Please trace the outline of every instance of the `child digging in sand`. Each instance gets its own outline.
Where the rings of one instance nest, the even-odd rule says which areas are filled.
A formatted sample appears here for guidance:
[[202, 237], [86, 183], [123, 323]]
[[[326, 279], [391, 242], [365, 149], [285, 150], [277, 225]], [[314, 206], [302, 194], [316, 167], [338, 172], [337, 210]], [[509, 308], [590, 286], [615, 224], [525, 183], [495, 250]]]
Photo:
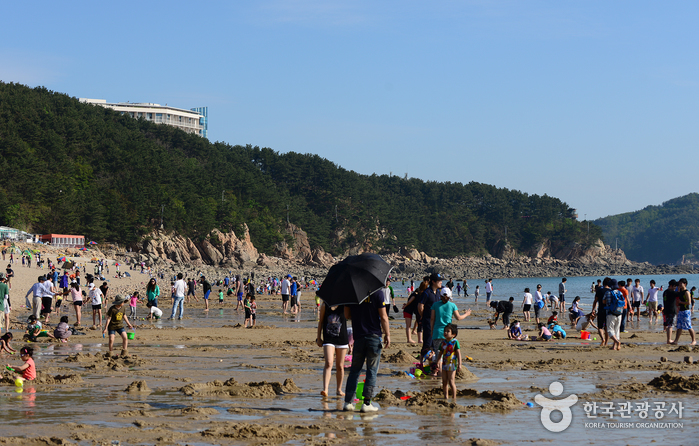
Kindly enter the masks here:
[[443, 360], [442, 371], [442, 382], [445, 399], [449, 400], [450, 388], [452, 392], [454, 400], [456, 400], [456, 388], [455, 379], [456, 373], [462, 368], [462, 359], [459, 342], [456, 338], [458, 331], [456, 324], [448, 324], [444, 330], [444, 336], [445, 340], [441, 343], [437, 359], [437, 365]]
[[17, 352], [10, 346], [10, 342], [11, 342], [13, 338], [13, 334], [11, 332], [7, 332], [1, 337], [0, 338], [0, 353], [1, 355], [4, 351], [10, 354], [14, 354]]
[[109, 352], [112, 353], [115, 336], [118, 333], [121, 337], [123, 341], [123, 347], [121, 353], [122, 357], [128, 355], [128, 343], [126, 331], [124, 327], [124, 321], [132, 329], [134, 328], [124, 313], [124, 304], [127, 300], [121, 295], [117, 295], [112, 305], [107, 312], [107, 319], [105, 323], [105, 327], [103, 331], [103, 336], [108, 330], [109, 338]]
[[20, 350], [20, 358], [25, 362], [22, 366], [16, 368], [12, 368], [9, 363], [6, 366], [9, 370], [15, 373], [20, 374], [22, 379], [27, 380], [34, 380], [36, 377], [36, 370], [35, 365], [33, 359], [33, 347], [22, 347]]
[[538, 338], [536, 338], [536, 340], [541, 341], [550, 341], [552, 338], [551, 332], [549, 330], [543, 322], [538, 323], [538, 327], [540, 331]]

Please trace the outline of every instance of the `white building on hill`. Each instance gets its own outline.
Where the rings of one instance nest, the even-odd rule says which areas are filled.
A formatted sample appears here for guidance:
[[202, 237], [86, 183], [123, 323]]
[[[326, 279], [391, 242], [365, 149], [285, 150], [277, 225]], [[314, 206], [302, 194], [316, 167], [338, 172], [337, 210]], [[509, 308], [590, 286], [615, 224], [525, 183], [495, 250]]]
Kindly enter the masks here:
[[108, 101], [101, 99], [78, 98], [80, 102], [98, 105], [116, 110], [125, 113], [136, 119], [141, 118], [160, 124], [170, 125], [181, 129], [189, 133], [193, 133], [203, 137], [208, 137], [208, 108], [204, 107], [188, 110], [152, 103], [106, 103]]

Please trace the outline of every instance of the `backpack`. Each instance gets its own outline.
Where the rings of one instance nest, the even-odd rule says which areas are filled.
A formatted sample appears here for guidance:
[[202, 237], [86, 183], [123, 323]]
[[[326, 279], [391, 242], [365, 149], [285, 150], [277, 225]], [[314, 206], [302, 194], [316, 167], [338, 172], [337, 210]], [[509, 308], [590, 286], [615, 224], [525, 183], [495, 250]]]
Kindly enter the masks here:
[[604, 303], [604, 308], [607, 313], [617, 316], [622, 314], [625, 302], [623, 294], [618, 290], [607, 290], [604, 295], [603, 299]]

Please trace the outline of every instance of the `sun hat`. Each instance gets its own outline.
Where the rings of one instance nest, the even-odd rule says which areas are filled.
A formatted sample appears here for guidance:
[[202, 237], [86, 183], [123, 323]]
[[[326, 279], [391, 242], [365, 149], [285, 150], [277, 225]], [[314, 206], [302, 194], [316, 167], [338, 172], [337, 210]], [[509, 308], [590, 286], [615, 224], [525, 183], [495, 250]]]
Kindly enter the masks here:
[[126, 302], [127, 299], [123, 296], [119, 294], [115, 296], [113, 303], [113, 305], [118, 305], [121, 303]]
[[440, 299], [442, 296], [446, 296], [450, 299], [452, 298], [452, 294], [451, 290], [447, 287], [444, 287], [440, 289], [439, 293]]

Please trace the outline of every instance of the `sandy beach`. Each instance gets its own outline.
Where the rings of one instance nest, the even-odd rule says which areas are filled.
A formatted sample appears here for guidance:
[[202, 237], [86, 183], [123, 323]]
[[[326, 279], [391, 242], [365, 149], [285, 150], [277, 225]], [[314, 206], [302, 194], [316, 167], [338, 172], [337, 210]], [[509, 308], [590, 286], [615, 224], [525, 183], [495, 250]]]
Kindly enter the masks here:
[[[212, 298], [210, 312], [204, 312], [200, 289], [198, 302], [187, 304], [183, 321], [134, 321], [136, 337], [130, 344], [128, 357], [110, 357], [100, 331], [87, 329], [64, 343], [46, 341], [34, 344], [38, 378], [17, 391], [8, 371], [4, 371], [0, 395], [2, 414], [0, 444], [143, 444], [418, 444], [432, 443], [485, 445], [564, 440], [572, 444], [646, 444], [655, 438], [669, 444], [697, 444], [688, 434], [696, 433], [699, 387], [698, 364], [684, 362], [686, 357], [699, 360], [699, 348], [687, 346], [688, 336], [683, 337], [680, 347], [665, 345], [661, 324], [652, 326], [645, 320], [622, 335], [623, 348], [618, 353], [598, 346], [598, 342], [581, 340], [578, 333], [567, 325], [568, 339], [550, 342], [519, 342], [507, 340], [505, 330], [490, 330], [485, 320], [493, 314], [482, 305], [458, 326], [462, 352], [473, 360], [465, 361], [467, 378], [457, 381], [459, 393], [456, 403], [443, 400], [440, 380], [411, 378], [406, 374], [420, 348], [406, 343], [403, 317], [397, 312], [391, 323], [391, 346], [383, 351], [378, 380], [380, 412], [368, 415], [341, 411], [341, 400], [332, 393], [326, 401], [320, 397], [323, 351], [315, 345], [316, 323], [310, 292], [303, 294], [301, 315], [281, 316], [279, 296], [258, 296], [258, 327], [242, 329], [243, 313], [234, 311], [235, 303], [227, 297], [222, 307]], [[548, 432], [540, 421], [541, 408], [532, 402], [538, 394], [554, 399], [547, 386], [556, 381], [563, 383], [563, 396], [577, 394], [571, 426], [561, 433]], [[12, 287], [14, 348], [19, 348], [28, 312], [23, 306], [26, 292], [45, 269], [27, 268], [15, 261]], [[605, 403], [665, 403], [667, 410], [643, 418], [634, 410], [626, 420], [617, 413], [591, 418], [584, 402]], [[137, 289], [143, 294], [148, 276], [131, 270], [132, 278], [110, 279], [109, 299]], [[591, 427], [593, 423], [614, 423], [629, 421], [632, 427]], [[165, 318], [170, 314], [169, 299], [160, 297]], [[20, 365], [18, 357], [5, 355], [3, 364]], [[667, 409], [682, 402], [682, 416]], [[74, 324], [72, 304], [62, 308]], [[92, 318], [86, 307], [83, 313], [83, 326]], [[524, 332], [535, 336], [533, 324], [527, 324]], [[140, 317], [147, 315], [145, 307], [139, 304]], [[651, 421], [670, 426], [646, 426]]]

